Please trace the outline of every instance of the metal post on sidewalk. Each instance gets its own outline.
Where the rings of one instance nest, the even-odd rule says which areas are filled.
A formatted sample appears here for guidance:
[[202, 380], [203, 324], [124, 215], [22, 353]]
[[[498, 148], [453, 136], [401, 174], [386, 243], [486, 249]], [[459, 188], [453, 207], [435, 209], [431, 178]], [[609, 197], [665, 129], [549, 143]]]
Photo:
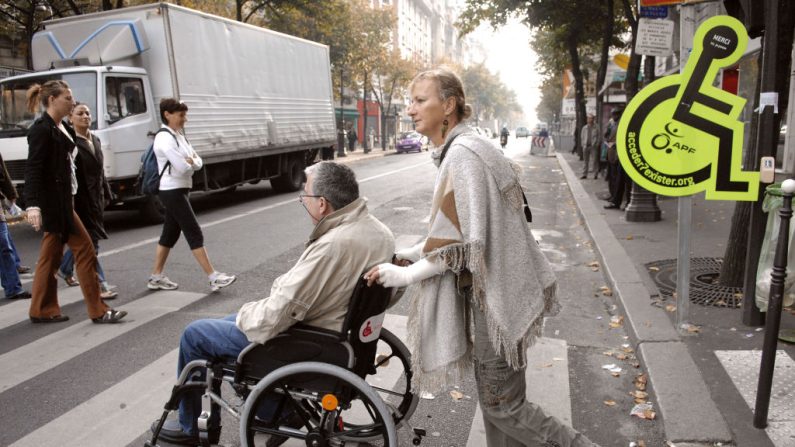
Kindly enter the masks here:
[[792, 207], [792, 199], [795, 192], [795, 180], [789, 179], [782, 182], [783, 205], [779, 212], [780, 222], [778, 239], [774, 259], [774, 265], [772, 271], [764, 338], [755, 407], [754, 420], [754, 426], [761, 429], [767, 427], [767, 419], [772, 386], [778, 335], [779, 333], [785, 280], [787, 275], [786, 271], [788, 258], [789, 232], [790, 221], [793, 214]]

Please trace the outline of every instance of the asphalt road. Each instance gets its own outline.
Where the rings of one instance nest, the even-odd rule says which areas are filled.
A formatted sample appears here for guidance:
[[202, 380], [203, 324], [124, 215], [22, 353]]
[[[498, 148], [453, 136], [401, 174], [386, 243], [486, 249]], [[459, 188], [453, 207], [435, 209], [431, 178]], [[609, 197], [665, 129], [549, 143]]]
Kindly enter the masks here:
[[[151, 267], [160, 226], [141, 225], [135, 212], [108, 212], [107, 227], [112, 238], [101, 242], [100, 258], [108, 280], [119, 287], [120, 297], [111, 305], [130, 310], [125, 329], [86, 324], [85, 306], [78, 300], [62, 309], [71, 319], [68, 323], [32, 326], [18, 309], [0, 299], [0, 315], [13, 311], [24, 317], [0, 326], [0, 379], [0, 427], [0, 445], [33, 445], [37, 433], [46, 445], [70, 445], [70, 426], [83, 439], [78, 445], [109, 445], [100, 441], [103, 431], [132, 431], [139, 434], [118, 445], [142, 445], [148, 425], [159, 413], [136, 414], [135, 410], [145, 405], [137, 400], [154, 399], [158, 409], [168, 395], [149, 396], [156, 383], [172, 383], [176, 365], [170, 361], [184, 325], [198, 318], [223, 316], [236, 311], [244, 302], [267, 297], [272, 281], [295, 262], [313, 225], [294, 194], [275, 194], [267, 182], [240, 188], [235, 192], [195, 196], [193, 204], [204, 230], [206, 245], [215, 269], [240, 276], [235, 285], [211, 295], [207, 281], [182, 239], [171, 253], [165, 272], [186, 294], [167, 297], [149, 293], [145, 285]], [[522, 181], [534, 214], [533, 230], [558, 274], [562, 312], [546, 321], [544, 337], [554, 339], [559, 353], [547, 359], [531, 357], [528, 371], [542, 378], [529, 386], [528, 395], [549, 406], [550, 410], [602, 446], [623, 446], [642, 440], [649, 446], [664, 445], [660, 421], [631, 417], [633, 381], [642, 370], [633, 366], [633, 353], [621, 351], [627, 335], [621, 324], [608, 326], [616, 311], [614, 299], [599, 289], [605, 282], [573, 200], [555, 158], [529, 156], [529, 139], [511, 140], [505, 153], [523, 166]], [[371, 212], [391, 228], [400, 243], [410, 243], [425, 233], [435, 171], [427, 152], [386, 156], [352, 164]], [[447, 392], [421, 400], [411, 423], [427, 430], [426, 446], [486, 445], [470, 435], [477, 406], [477, 394], [471, 377], [458, 387], [464, 398], [456, 400]], [[24, 264], [35, 264], [40, 236], [23, 224], [11, 230]], [[225, 417], [222, 445], [238, 445], [236, 422]], [[91, 407], [107, 400], [106, 418], [92, 419]], [[146, 375], [155, 365], [173, 365], [168, 374]], [[389, 314], [405, 319], [407, 303], [399, 303]], [[616, 378], [602, 367], [611, 363], [623, 368]], [[545, 377], [560, 362], [568, 367]], [[60, 289], [64, 296], [74, 296], [77, 289]], [[411, 445], [409, 436], [401, 436], [400, 445]]]

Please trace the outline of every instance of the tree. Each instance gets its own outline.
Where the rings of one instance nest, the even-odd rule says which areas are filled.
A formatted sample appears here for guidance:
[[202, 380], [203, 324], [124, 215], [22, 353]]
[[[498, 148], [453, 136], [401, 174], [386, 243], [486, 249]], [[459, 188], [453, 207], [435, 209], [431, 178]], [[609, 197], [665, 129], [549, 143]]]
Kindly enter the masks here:
[[521, 113], [521, 108], [517, 102], [515, 93], [503, 84], [501, 80], [487, 69], [484, 63], [480, 63], [464, 68], [458, 68], [464, 88], [467, 93], [467, 100], [473, 108], [473, 118], [478, 126], [481, 119], [490, 118], [495, 118], [503, 122], [511, 121], [514, 114]]
[[[592, 18], [601, 16], [599, 2], [584, 0], [575, 0], [564, 2], [553, 0], [492, 0], [486, 3], [479, 0], [466, 0], [466, 7], [459, 19], [459, 23], [463, 33], [472, 32], [481, 22], [489, 22], [493, 26], [505, 24], [508, 18], [515, 15], [520, 15], [524, 23], [536, 30], [542, 29], [557, 36], [556, 41], [564, 43], [575, 80], [576, 127], [580, 129], [585, 119], [585, 97], [581, 57], [578, 49], [581, 44], [594, 41], [593, 36], [600, 34], [599, 21]], [[580, 133], [575, 131], [575, 145], [580, 147]]]
[[[387, 116], [389, 115], [392, 107], [392, 101], [403, 93], [417, 70], [417, 64], [411, 60], [403, 59], [400, 54], [399, 50], [394, 49], [388, 53], [386, 58], [380, 66], [371, 84], [373, 96], [378, 104], [381, 112], [381, 128], [386, 129]], [[382, 150], [386, 150], [386, 137], [381, 138], [381, 146]], [[397, 123], [395, 123], [395, 132], [397, 132]]]

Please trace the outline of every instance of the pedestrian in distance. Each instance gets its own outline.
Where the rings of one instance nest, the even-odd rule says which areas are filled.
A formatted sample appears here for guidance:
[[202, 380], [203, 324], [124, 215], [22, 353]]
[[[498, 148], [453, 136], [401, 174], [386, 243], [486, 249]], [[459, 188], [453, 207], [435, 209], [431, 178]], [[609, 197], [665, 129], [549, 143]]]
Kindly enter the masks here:
[[414, 262], [406, 267], [383, 262], [366, 273], [369, 283], [378, 282], [387, 287], [412, 286], [405, 292], [409, 299], [408, 341], [412, 356], [413, 384], [421, 391], [434, 392], [460, 379], [468, 368], [473, 367], [484, 420], [488, 446], [522, 445], [593, 446], [587, 438], [543, 411], [538, 405], [526, 401], [526, 350], [541, 332], [544, 314], [556, 307], [556, 282], [552, 270], [529, 229], [523, 209], [523, 194], [514, 166], [485, 139], [461, 123], [471, 115], [460, 79], [447, 69], [439, 68], [417, 74], [409, 87], [411, 103], [407, 111], [419, 133], [426, 135], [440, 149], [433, 157], [439, 168], [435, 183], [428, 234], [425, 240], [414, 247], [396, 253], [397, 261], [405, 260]]
[[[78, 183], [77, 193], [74, 197], [74, 207], [91, 239], [97, 255], [99, 251], [99, 240], [109, 238], [104, 226], [104, 210], [111, 200], [112, 193], [104, 173], [104, 159], [101, 149], [101, 142], [97, 136], [90, 132], [89, 128], [92, 121], [92, 116], [88, 105], [77, 102], [68, 118], [76, 134], [77, 155], [75, 159], [76, 176]], [[59, 275], [71, 286], [78, 282], [73, 276], [74, 266], [74, 257], [71, 249], [67, 249], [59, 268]], [[102, 299], [106, 300], [115, 298], [119, 295], [107, 281], [101, 264], [98, 259], [96, 264]]]
[[598, 178], [601, 141], [598, 137], [598, 129], [595, 123], [595, 118], [593, 114], [588, 114], [587, 119], [587, 123], [581, 128], [581, 140], [584, 146], [583, 153], [583, 159], [584, 161], [582, 174], [580, 178], [585, 180], [588, 176], [589, 166], [591, 157], [593, 157], [593, 161], [594, 179]]
[[162, 273], [169, 254], [179, 238], [180, 234], [184, 234], [192, 254], [208, 277], [212, 292], [232, 284], [236, 280], [236, 276], [216, 271], [212, 265], [204, 245], [203, 233], [189, 201], [189, 192], [192, 187], [192, 174], [201, 169], [203, 162], [182, 133], [187, 120], [188, 105], [173, 98], [164, 98], [160, 103], [160, 114], [164, 131], [156, 133], [153, 145], [157, 160], [158, 172], [162, 172], [159, 182], [158, 196], [165, 209], [165, 219], [159, 241], [156, 249], [154, 266], [146, 287], [152, 290], [174, 290], [179, 286]]
[[35, 114], [40, 103], [45, 109], [28, 130], [28, 155], [25, 174], [25, 196], [27, 219], [35, 231], [43, 230], [43, 234], [36, 271], [33, 282], [31, 303], [29, 314], [32, 323], [54, 323], [68, 320], [68, 316], [62, 314], [58, 301], [56, 272], [62, 259], [64, 244], [68, 245], [75, 257], [75, 265], [83, 297], [88, 309], [88, 314], [94, 323], [118, 323], [127, 313], [122, 310], [114, 310], [102, 301], [97, 273], [96, 252], [89, 235], [81, 220], [73, 208], [74, 196], [79, 188], [74, 161], [76, 150], [76, 135], [72, 127], [61, 121], [69, 115], [74, 105], [72, 91], [66, 82], [59, 80], [50, 80], [41, 85], [35, 83], [27, 92], [28, 110]]
[[348, 131], [348, 136], [349, 152], [354, 152], [356, 143], [357, 141], [357, 136], [356, 132], [352, 126], [349, 132]]
[[[250, 342], [264, 343], [298, 323], [317, 328], [335, 331], [341, 330], [350, 302], [350, 298], [362, 272], [379, 263], [389, 261], [394, 252], [394, 236], [386, 226], [369, 213], [365, 199], [359, 196], [359, 187], [353, 171], [347, 166], [331, 162], [321, 162], [306, 169], [307, 179], [303, 192], [298, 199], [314, 226], [304, 251], [294, 266], [287, 272], [275, 280], [267, 297], [244, 304], [237, 313], [220, 319], [201, 319], [188, 325], [181, 336], [179, 350], [178, 373], [193, 360], [210, 360], [215, 361], [236, 358]], [[197, 419], [201, 411], [201, 392], [187, 394], [180, 402], [178, 420], [167, 420], [159, 437], [173, 444], [198, 445]], [[286, 437], [271, 434], [265, 445], [269, 447], [276, 447], [287, 441]], [[209, 422], [211, 441], [216, 444], [220, 429], [217, 419]], [[302, 426], [300, 418], [292, 424], [297, 428]], [[269, 420], [275, 416], [262, 414], [262, 418]]]
[[[23, 289], [19, 276], [18, 257], [11, 236], [4, 212], [0, 212], [0, 282], [4, 291], [5, 297], [9, 299], [27, 299], [31, 298], [31, 293]], [[15, 202], [18, 197], [17, 191], [12, 182], [1, 155], [0, 156], [0, 200], [2, 200], [4, 208], [12, 209], [16, 207]]]

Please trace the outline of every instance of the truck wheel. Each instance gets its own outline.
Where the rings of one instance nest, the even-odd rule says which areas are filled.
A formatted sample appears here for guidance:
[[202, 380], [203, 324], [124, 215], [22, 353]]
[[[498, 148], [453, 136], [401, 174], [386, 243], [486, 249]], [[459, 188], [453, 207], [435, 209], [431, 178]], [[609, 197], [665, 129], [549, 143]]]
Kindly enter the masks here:
[[285, 172], [278, 177], [271, 179], [271, 184], [276, 191], [281, 192], [293, 192], [299, 190], [303, 184], [305, 175], [304, 172], [305, 167], [302, 157], [292, 157], [288, 160]]
[[159, 224], [164, 222], [165, 208], [157, 196], [148, 196], [141, 204], [139, 211], [141, 217], [144, 222], [148, 224]]

